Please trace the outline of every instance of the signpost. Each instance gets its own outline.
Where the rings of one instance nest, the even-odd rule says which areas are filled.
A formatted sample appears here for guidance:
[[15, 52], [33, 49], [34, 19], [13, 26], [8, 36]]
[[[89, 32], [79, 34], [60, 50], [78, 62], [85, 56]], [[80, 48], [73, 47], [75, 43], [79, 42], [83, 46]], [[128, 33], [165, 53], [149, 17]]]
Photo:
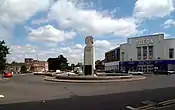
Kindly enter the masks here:
[[150, 37], [146, 38], [138, 39], [136, 41], [136, 45], [147, 45], [154, 44], [154, 42], [152, 38]]

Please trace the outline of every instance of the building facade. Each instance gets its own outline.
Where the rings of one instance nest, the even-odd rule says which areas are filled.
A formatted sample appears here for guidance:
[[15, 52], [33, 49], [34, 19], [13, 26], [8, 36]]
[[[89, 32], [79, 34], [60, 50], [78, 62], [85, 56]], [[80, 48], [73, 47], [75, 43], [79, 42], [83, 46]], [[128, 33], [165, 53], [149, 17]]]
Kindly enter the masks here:
[[112, 50], [105, 53], [105, 62], [104, 60], [105, 64], [104, 62], [105, 67], [105, 71], [119, 71], [119, 67], [120, 55], [120, 47], [116, 48]]
[[12, 64], [7, 64], [6, 69], [5, 71], [8, 72], [13, 72], [15, 74], [20, 74], [21, 72], [21, 66], [25, 64], [23, 63], [10, 63]]
[[104, 71], [105, 69], [105, 65], [104, 60], [99, 61], [101, 60], [97, 60], [95, 63], [95, 67], [97, 71]]
[[164, 34], [157, 34], [155, 35], [150, 35], [138, 37], [128, 38], [126, 43], [120, 45], [120, 53], [119, 57], [120, 61], [119, 64], [120, 70], [128, 71], [128, 70], [132, 71], [136, 71], [151, 72], [155, 71], [155, 69], [160, 70], [175, 70], [175, 57], [174, 53], [175, 43], [175, 39], [173, 38], [165, 39]]
[[31, 70], [32, 65], [33, 63], [33, 59], [31, 58], [25, 58], [24, 60], [27, 71], [30, 72]]
[[25, 66], [26, 64], [27, 71], [32, 72], [47, 72], [48, 70], [48, 62], [44, 61], [33, 60], [32, 58], [25, 58]]

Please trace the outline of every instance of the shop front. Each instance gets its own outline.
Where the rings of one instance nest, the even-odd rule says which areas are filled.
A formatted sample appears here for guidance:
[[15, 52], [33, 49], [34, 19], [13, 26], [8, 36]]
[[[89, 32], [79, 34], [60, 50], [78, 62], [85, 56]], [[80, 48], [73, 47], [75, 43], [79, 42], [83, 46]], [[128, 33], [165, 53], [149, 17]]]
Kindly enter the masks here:
[[149, 73], [157, 71], [157, 70], [162, 71], [175, 70], [175, 60], [150, 60], [152, 61], [148, 60], [150, 61], [127, 61], [121, 62], [119, 63], [120, 67], [121, 72], [122, 71], [127, 71], [125, 72], [132, 71], [136, 71], [147, 72]]

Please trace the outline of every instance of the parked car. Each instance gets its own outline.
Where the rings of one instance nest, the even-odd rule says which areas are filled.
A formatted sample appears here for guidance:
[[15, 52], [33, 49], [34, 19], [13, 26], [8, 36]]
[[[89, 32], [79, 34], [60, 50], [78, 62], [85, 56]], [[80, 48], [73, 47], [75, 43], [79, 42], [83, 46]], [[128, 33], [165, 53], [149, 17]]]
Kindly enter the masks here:
[[3, 76], [6, 78], [12, 77], [14, 75], [12, 73], [8, 72], [4, 72]]
[[162, 70], [158, 70], [153, 73], [156, 75], [161, 74], [159, 75], [164, 74], [166, 75], [175, 74], [175, 71], [170, 71]]
[[129, 71], [128, 74], [137, 75], [143, 75], [143, 72], [137, 71]]
[[56, 70], [56, 74], [61, 74], [62, 72], [60, 70]]
[[75, 67], [74, 69], [74, 73], [78, 74], [82, 74], [83, 71], [82, 70], [80, 67]]
[[168, 71], [169, 74], [175, 74], [175, 71]]
[[119, 71], [122, 73], [128, 73], [124, 70]]

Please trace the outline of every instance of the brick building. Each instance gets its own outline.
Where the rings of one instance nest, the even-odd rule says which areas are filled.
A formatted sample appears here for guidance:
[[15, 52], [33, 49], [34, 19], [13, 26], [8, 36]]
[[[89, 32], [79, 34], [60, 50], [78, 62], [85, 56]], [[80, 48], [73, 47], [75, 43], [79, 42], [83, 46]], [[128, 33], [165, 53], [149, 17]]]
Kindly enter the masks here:
[[47, 72], [48, 70], [48, 62], [44, 61], [33, 60], [32, 58], [25, 58], [25, 66], [26, 64], [27, 71], [32, 72]]
[[10, 63], [12, 64], [7, 64], [5, 71], [8, 72], [14, 72], [16, 74], [20, 74], [21, 72], [21, 66], [25, 64], [23, 63]]

